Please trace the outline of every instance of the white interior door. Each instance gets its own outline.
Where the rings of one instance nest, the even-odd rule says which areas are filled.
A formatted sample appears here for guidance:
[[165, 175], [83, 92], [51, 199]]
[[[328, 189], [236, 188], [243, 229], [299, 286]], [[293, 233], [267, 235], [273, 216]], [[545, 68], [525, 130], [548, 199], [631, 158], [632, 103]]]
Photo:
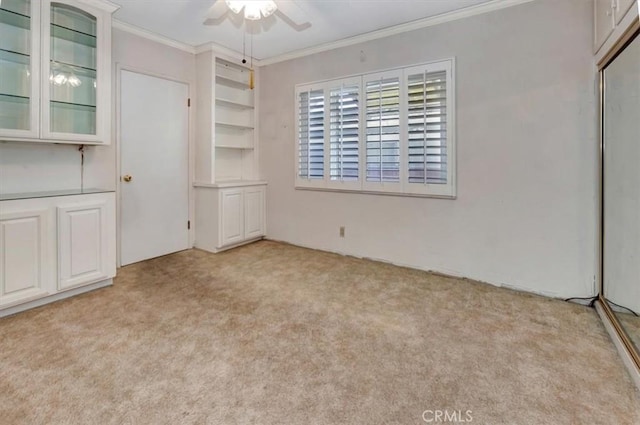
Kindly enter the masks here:
[[121, 173], [120, 185], [121, 191], [121, 252], [121, 266], [178, 251], [188, 249], [188, 221], [189, 217], [188, 182], [188, 86], [182, 83], [128, 71], [122, 70], [120, 76], [120, 131]]

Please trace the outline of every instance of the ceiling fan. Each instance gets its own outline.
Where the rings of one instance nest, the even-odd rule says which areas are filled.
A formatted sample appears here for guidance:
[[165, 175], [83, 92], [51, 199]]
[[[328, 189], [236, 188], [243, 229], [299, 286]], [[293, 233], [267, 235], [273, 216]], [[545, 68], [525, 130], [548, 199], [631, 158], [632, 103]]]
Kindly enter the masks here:
[[[244, 20], [255, 21], [272, 17], [277, 17], [297, 32], [303, 31], [311, 27], [311, 22], [297, 23], [278, 8], [277, 4], [272, 0], [227, 0], [223, 1], [217, 0], [212, 7], [212, 10], [217, 9], [216, 17], [210, 17], [203, 22], [204, 25], [215, 26], [222, 24], [227, 18], [235, 23], [241, 25]], [[226, 10], [219, 10], [224, 6]]]

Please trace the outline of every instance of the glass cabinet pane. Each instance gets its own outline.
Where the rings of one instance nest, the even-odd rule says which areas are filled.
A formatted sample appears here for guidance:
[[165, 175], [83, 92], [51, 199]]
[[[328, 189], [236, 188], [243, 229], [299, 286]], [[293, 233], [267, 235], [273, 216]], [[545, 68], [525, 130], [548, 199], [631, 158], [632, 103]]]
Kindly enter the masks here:
[[29, 130], [32, 124], [30, 120], [31, 100], [31, 36], [32, 38], [31, 4], [30, 0], [3, 0], [0, 5], [0, 129], [21, 130]]
[[50, 47], [51, 51], [49, 80], [50, 88], [50, 131], [58, 133], [89, 134], [96, 135], [97, 50], [97, 18], [73, 7], [58, 3], [51, 3], [51, 10]]

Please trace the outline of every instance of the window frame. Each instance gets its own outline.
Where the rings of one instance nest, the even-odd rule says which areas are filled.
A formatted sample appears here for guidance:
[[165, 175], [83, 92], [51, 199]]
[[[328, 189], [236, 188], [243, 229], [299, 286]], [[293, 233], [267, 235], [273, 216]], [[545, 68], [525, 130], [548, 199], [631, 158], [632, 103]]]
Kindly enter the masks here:
[[[420, 64], [310, 83], [297, 84], [294, 91], [295, 141], [295, 155], [294, 168], [296, 189], [307, 189], [415, 197], [426, 197], [456, 199], [457, 168], [456, 141], [456, 124], [455, 57]], [[408, 94], [409, 76], [419, 73], [429, 73], [446, 71], [446, 114], [447, 118], [446, 129], [447, 182], [443, 184], [435, 183], [409, 183], [409, 171]], [[366, 138], [367, 112], [366, 84], [379, 78], [399, 78], [399, 91], [400, 111], [399, 115], [400, 137], [400, 159], [399, 182], [379, 182], [367, 181], [367, 142]], [[343, 86], [352, 86], [356, 84], [359, 86], [358, 101], [359, 110], [358, 181], [331, 180], [331, 90]], [[324, 157], [323, 161], [324, 171], [322, 179], [301, 178], [299, 174], [299, 156], [300, 148], [299, 131], [300, 115], [299, 99], [301, 93], [323, 89], [324, 97], [324, 136], [323, 141]]]

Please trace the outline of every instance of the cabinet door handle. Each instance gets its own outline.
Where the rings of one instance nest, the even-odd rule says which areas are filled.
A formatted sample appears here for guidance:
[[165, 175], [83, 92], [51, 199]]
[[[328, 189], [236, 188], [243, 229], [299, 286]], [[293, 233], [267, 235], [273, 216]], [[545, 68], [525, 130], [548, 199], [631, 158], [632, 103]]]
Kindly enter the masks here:
[[132, 178], [132, 176], [130, 175], [124, 175], [122, 178], [124, 182], [131, 182]]

